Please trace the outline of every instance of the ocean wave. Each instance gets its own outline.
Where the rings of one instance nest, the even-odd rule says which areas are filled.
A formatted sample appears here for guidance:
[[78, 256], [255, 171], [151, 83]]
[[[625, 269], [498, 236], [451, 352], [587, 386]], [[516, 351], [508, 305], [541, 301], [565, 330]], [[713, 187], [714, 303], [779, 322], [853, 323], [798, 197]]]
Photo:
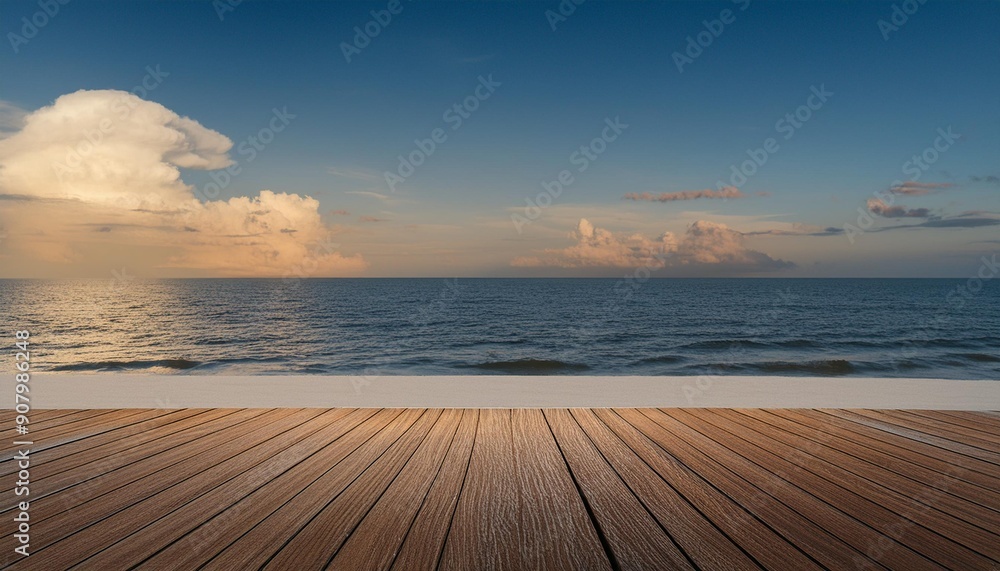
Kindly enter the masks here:
[[832, 359], [830, 360], [821, 360], [798, 362], [787, 362], [783, 361], [759, 363], [755, 366], [762, 372], [777, 373], [789, 372], [814, 374], [819, 375], [847, 375], [856, 372], [857, 368], [849, 361], [842, 359]]
[[635, 362], [635, 364], [670, 364], [682, 362], [686, 360], [684, 357], [672, 355], [663, 355], [659, 356], [654, 356], [641, 359]]
[[1000, 362], [1000, 356], [980, 353], [962, 353], [960, 354], [950, 354], [946, 356], [959, 357], [970, 361], [981, 362]]
[[858, 372], [859, 367], [849, 361], [842, 359], [832, 359], [828, 360], [820, 360], [796, 362], [781, 361], [724, 363], [717, 363], [688, 367], [690, 369], [706, 370], [710, 372], [714, 371], [763, 373], [778, 374], [789, 374], [800, 373], [823, 376], [836, 376], [849, 375]]
[[133, 370], [157, 368], [177, 369], [178, 370], [189, 369], [197, 366], [201, 363], [181, 358], [180, 359], [143, 360], [129, 361], [108, 361], [76, 363], [56, 366], [49, 369], [52, 371], [93, 371], [116, 370]]
[[470, 368], [488, 371], [495, 371], [510, 374], [554, 374], [585, 371], [591, 369], [588, 365], [577, 363], [570, 363], [557, 360], [539, 359], [519, 359], [521, 360], [497, 361], [491, 361], [462, 366], [465, 368]]
[[719, 349], [742, 348], [765, 348], [769, 346], [768, 344], [746, 339], [721, 339], [717, 340], [699, 341], [682, 345], [678, 348], [687, 349]]

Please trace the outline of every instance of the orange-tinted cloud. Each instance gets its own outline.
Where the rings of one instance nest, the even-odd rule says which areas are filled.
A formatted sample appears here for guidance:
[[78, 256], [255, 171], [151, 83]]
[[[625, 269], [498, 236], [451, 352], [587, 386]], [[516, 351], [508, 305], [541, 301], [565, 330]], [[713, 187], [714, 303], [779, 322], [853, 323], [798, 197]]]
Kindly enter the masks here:
[[[0, 222], [9, 232], [12, 255], [37, 253], [53, 264], [65, 263], [80, 266], [108, 264], [108, 252], [125, 247], [146, 250], [150, 255], [142, 260], [152, 272], [169, 269], [170, 274], [278, 276], [303, 273], [302, 268], [311, 268], [309, 275], [356, 275], [368, 266], [360, 255], [344, 255], [332, 246], [331, 235], [336, 231], [322, 223], [318, 201], [307, 196], [263, 190], [256, 196], [202, 202], [181, 178], [180, 169], [215, 170], [232, 165], [229, 153], [233, 145], [230, 139], [158, 104], [118, 90], [77, 91], [59, 98], [51, 105], [26, 114], [19, 130], [0, 140], [0, 194], [10, 206], [0, 213]], [[111, 229], [105, 232], [92, 232], [94, 227]]]

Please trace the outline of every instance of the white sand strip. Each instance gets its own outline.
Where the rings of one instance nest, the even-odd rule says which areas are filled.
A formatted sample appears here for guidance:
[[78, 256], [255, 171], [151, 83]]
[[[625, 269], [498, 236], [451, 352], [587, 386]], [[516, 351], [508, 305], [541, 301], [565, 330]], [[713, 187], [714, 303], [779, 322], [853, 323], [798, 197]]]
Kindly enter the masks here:
[[[844, 408], [1000, 410], [1000, 381], [881, 378], [836, 378], [732, 376], [701, 377], [592, 376], [232, 376], [79, 374], [34, 374], [30, 382], [31, 408], [80, 408], [343, 407], [734, 407], [757, 408]], [[14, 408], [13, 375], [6, 375], [2, 383], [2, 408]]]

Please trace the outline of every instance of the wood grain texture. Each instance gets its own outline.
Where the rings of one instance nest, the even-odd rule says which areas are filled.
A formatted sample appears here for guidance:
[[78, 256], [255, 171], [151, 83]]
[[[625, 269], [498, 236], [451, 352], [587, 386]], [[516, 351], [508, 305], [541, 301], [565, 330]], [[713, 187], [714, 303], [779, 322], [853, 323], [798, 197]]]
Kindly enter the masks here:
[[458, 428], [451, 446], [434, 481], [413, 521], [392, 565], [393, 571], [424, 570], [437, 569], [445, 542], [451, 529], [458, 500], [463, 493], [480, 416], [479, 409], [466, 410], [462, 422]]
[[[967, 517], [970, 508], [980, 507], [977, 503], [970, 506], [955, 501], [945, 493], [932, 495], [933, 484], [925, 485], [901, 476], [874, 463], [868, 463], [838, 451], [832, 445], [837, 442], [836, 436], [818, 431], [810, 435], [816, 438], [807, 449], [787, 443], [783, 432], [763, 422], [755, 422], [735, 411], [690, 411], [697, 417], [741, 437], [760, 449], [776, 455], [834, 485], [864, 498], [879, 507], [869, 509], [866, 522], [877, 530], [888, 534], [892, 525], [919, 519], [920, 524], [911, 526], [900, 537], [901, 543], [946, 567], [963, 566], [972, 568], [990, 563], [977, 551], [1000, 558], [1000, 550], [988, 543], [994, 534], [949, 513], [951, 511]], [[938, 483], [942, 489], [947, 489], [948, 483], [942, 480]], [[881, 519], [874, 516], [874, 511], [882, 515]], [[765, 411], [749, 411], [749, 415]]]
[[[409, 531], [417, 514], [441, 468], [465, 414], [460, 410], [445, 410], [437, 423], [376, 503], [355, 528], [327, 566], [328, 569], [352, 569], [381, 570], [389, 569]], [[371, 545], [380, 545], [380, 549], [374, 550]]]
[[[841, 487], [813, 471], [798, 466], [788, 459], [773, 453], [753, 441], [760, 437], [756, 432], [749, 432], [746, 438], [733, 432], [729, 432], [686, 411], [673, 409], [669, 412], [674, 418], [722, 445], [733, 453], [727, 457], [743, 470], [769, 472], [794, 484], [783, 488], [781, 492], [789, 492], [786, 499], [798, 511], [809, 514], [829, 530], [870, 554], [875, 554], [871, 547], [883, 537], [887, 538], [885, 552], [891, 554], [891, 558], [910, 568], [933, 569], [946, 568], [927, 556], [923, 547], [914, 537], [921, 530], [907, 529], [909, 533], [891, 534], [878, 531], [901, 522], [900, 517], [877, 503], [847, 488]], [[871, 557], [880, 562], [886, 557], [880, 553]], [[813, 450], [813, 446], [808, 444], [802, 448]]]
[[516, 474], [511, 459], [513, 455], [513, 439], [510, 410], [482, 409], [465, 483], [444, 548], [440, 564], [442, 570], [480, 569], [486, 571], [520, 569], [520, 556], [517, 543], [519, 498], [516, 488]]
[[708, 479], [770, 527], [785, 537], [801, 550], [826, 568], [833, 569], [871, 568], [886, 569], [865, 554], [867, 546], [863, 543], [857, 548], [836, 533], [836, 525], [833, 532], [812, 519], [816, 516], [802, 513], [795, 508], [797, 502], [789, 500], [805, 497], [783, 477], [753, 469], [740, 459], [734, 464], [726, 460], [734, 453], [659, 411], [644, 409], [615, 409], [618, 414], [652, 439], [664, 445], [679, 458]]
[[568, 410], [547, 410], [546, 416], [564, 454], [568, 465], [577, 478], [582, 493], [589, 505], [598, 526], [615, 558], [613, 562], [622, 569], [694, 569], [695, 567], [673, 539], [615, 472]]
[[[811, 570], [816, 569], [1000, 569], [1000, 415], [989, 412], [937, 411], [700, 409], [237, 409], [180, 410], [114, 410], [34, 411], [40, 448], [32, 453], [31, 557], [14, 556], [14, 526], [0, 527], [0, 569], [294, 569], [298, 570], [595, 569]], [[13, 504], [0, 505], [0, 518], [13, 519]], [[0, 470], [10, 479], [14, 465], [9, 459]]]
[[792, 543], [756, 518], [754, 514], [714, 485], [713, 481], [687, 465], [671, 452], [671, 448], [652, 440], [613, 411], [605, 409], [594, 409], [593, 414], [599, 418], [666, 482], [673, 486], [723, 532], [765, 568], [776, 569], [818, 570], [823, 568], [802, 552]]
[[542, 411], [535, 409], [513, 409], [512, 414], [513, 464], [516, 468], [520, 518], [518, 542], [522, 569], [610, 569], [610, 562], [588, 513]]
[[237, 538], [205, 565], [204, 569], [226, 570], [235, 569], [256, 569], [262, 567], [300, 531], [330, 500], [338, 495], [409, 429], [424, 411], [419, 409], [386, 411], [390, 418], [381, 417], [377, 423], [366, 423], [361, 426], [365, 430], [352, 431], [350, 439], [344, 439], [339, 448], [347, 453], [334, 466], [288, 501], [280, 506], [247, 533]]

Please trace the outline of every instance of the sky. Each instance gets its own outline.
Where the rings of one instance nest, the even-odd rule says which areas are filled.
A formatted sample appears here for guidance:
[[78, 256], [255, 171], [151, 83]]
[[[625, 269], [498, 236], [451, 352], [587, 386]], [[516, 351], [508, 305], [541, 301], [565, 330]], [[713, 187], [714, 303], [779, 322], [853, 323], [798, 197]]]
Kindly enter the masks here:
[[115, 270], [146, 277], [454, 277], [688, 276], [831, 277], [967, 277], [996, 252], [1000, 233], [1000, 2], [767, 2], [455, 1], [339, 2], [187, 1], [162, 3], [4, 0], [0, 14], [0, 277], [105, 277]]

